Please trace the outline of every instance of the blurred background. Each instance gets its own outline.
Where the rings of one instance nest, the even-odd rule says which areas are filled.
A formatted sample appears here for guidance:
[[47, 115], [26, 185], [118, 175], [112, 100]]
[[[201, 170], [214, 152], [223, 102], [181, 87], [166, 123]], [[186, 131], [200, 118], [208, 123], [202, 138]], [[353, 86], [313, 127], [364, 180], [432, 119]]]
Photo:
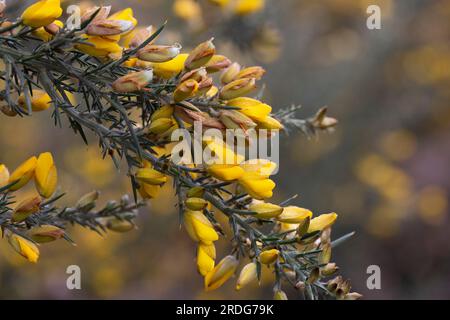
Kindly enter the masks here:
[[[138, 0], [94, 1], [90, 4], [112, 4], [114, 10], [132, 6], [141, 25], [159, 25], [167, 19], [169, 23], [160, 43], [181, 42], [186, 50], [214, 35], [219, 52], [247, 66], [259, 64], [267, 69], [265, 98], [276, 110], [296, 104], [303, 105], [298, 115], [307, 117], [324, 105], [340, 122], [335, 132], [310, 138], [294, 133], [281, 139], [280, 171], [275, 177], [278, 191], [274, 201], [281, 201], [297, 193], [295, 204], [309, 208], [316, 214], [336, 211], [340, 216], [333, 230], [334, 238], [354, 230], [357, 235], [332, 253], [344, 277], [351, 279], [353, 290], [362, 293], [366, 299], [450, 299], [450, 243], [449, 239], [450, 147], [450, 2], [446, 0], [269, 0], [257, 12], [239, 13], [211, 5], [209, 1]], [[0, 242], [0, 298], [38, 299], [43, 298], [69, 299], [92, 298], [171, 299], [231, 299], [272, 298], [271, 273], [265, 273], [263, 284], [235, 293], [232, 280], [219, 290], [204, 294], [202, 277], [196, 273], [195, 246], [178, 224], [173, 192], [169, 182], [159, 197], [142, 210], [138, 223], [139, 229], [125, 234], [109, 234], [104, 237], [77, 227], [69, 230], [77, 246], [61, 241], [42, 246], [40, 263], [32, 265], [15, 253], [4, 240]], [[27, 119], [9, 118], [0, 113], [0, 162], [13, 168], [27, 157], [45, 151], [53, 152], [59, 170], [61, 190], [68, 192], [62, 203], [71, 204], [87, 191], [101, 189], [101, 199], [107, 200], [131, 191], [123, 172], [117, 172], [110, 160], [102, 160], [94, 136], [88, 147], [67, 128], [55, 128], [48, 110]], [[66, 267], [73, 264], [79, 265], [82, 273], [82, 290], [66, 290]], [[367, 30], [367, 8], [371, 3], [381, 6], [382, 30]], [[381, 269], [382, 290], [368, 290], [366, 268], [377, 264]], [[8, 1], [8, 15], [15, 16], [32, 1]], [[218, 248], [218, 257], [228, 253], [227, 241], [223, 240]], [[76, 2], [64, 1], [63, 6]]]

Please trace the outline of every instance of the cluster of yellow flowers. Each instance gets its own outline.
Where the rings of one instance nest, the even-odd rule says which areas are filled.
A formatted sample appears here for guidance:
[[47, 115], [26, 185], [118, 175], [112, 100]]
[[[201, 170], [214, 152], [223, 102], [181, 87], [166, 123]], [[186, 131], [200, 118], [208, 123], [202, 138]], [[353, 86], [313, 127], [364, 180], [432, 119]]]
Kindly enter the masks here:
[[[57, 170], [50, 152], [45, 152], [36, 157], [34, 156], [25, 161], [20, 165], [10, 174], [8, 169], [4, 164], [0, 164], [0, 188], [7, 187], [10, 192], [17, 191], [26, 185], [30, 180], [34, 179], [35, 185], [38, 195], [31, 196], [19, 202], [12, 211], [11, 219], [14, 223], [18, 224], [24, 221], [33, 214], [39, 212], [42, 198], [47, 199], [53, 195], [57, 186]], [[19, 235], [6, 230], [6, 234], [11, 245], [16, 251], [31, 262], [37, 262], [39, 255], [39, 249], [34, 243]], [[57, 226], [49, 225], [43, 225], [32, 228], [28, 231], [27, 236], [37, 243], [49, 242], [60, 238], [64, 235], [64, 231]]]
[[[213, 39], [203, 42], [189, 52], [184, 52], [179, 44], [155, 44], [160, 29], [154, 33], [152, 27], [139, 27], [132, 9], [128, 8], [110, 15], [111, 7], [95, 7], [84, 11], [81, 20], [86, 25], [78, 34], [73, 46], [67, 46], [63, 50], [82, 52], [84, 57], [100, 63], [97, 68], [120, 65], [119, 77], [105, 85], [103, 97], [122, 96], [131, 101], [154, 98], [150, 114], [141, 127], [135, 126], [144, 142], [136, 138], [140, 147], [150, 154], [145, 160], [136, 158], [129, 171], [143, 199], [154, 199], [170, 175], [174, 176], [185, 228], [190, 237], [197, 243], [197, 267], [204, 280], [205, 290], [218, 289], [235, 273], [239, 265], [240, 252], [252, 260], [242, 268], [236, 286], [237, 291], [260, 277], [260, 264], [273, 268], [276, 273], [294, 273], [295, 282], [298, 261], [291, 257], [293, 253], [304, 252], [319, 254], [317, 261], [309, 260], [308, 275], [304, 279], [310, 286], [321, 278], [333, 274], [338, 268], [330, 261], [331, 253], [330, 228], [337, 218], [335, 213], [323, 214], [313, 218], [313, 213], [308, 209], [264, 202], [272, 197], [275, 183], [270, 177], [276, 169], [276, 163], [265, 159], [246, 159], [223, 140], [204, 135], [201, 144], [215, 156], [214, 162], [181, 165], [170, 162], [171, 134], [177, 128], [187, 129], [190, 135], [199, 121], [204, 131], [213, 128], [223, 132], [227, 129], [241, 129], [246, 139], [251, 129], [266, 138], [284, 128], [282, 123], [273, 116], [271, 106], [249, 96], [254, 90], [266, 71], [260, 66], [243, 67], [223, 55], [217, 54]], [[14, 183], [8, 187], [12, 192], [23, 186], [34, 177], [39, 195], [45, 198], [51, 197], [56, 187], [57, 175], [51, 154], [45, 153], [36, 158], [32, 157], [10, 175], [4, 166], [0, 168], [0, 183]], [[59, 0], [41, 0], [24, 11], [21, 18], [24, 25], [31, 27], [30, 32], [42, 41], [49, 41], [66, 29], [58, 19], [62, 13]], [[215, 243], [223, 232], [212, 211], [216, 209], [223, 212], [233, 226], [233, 251], [217, 264]], [[22, 94], [18, 100], [20, 107], [38, 111], [47, 109], [52, 101], [48, 91], [33, 90], [31, 100]], [[247, 14], [262, 9], [264, 1], [241, 0], [237, 1], [210, 1], [222, 6], [232, 6], [237, 14]], [[17, 235], [12, 235], [14, 248], [34, 263], [40, 253], [33, 244]], [[40, 197], [16, 207], [12, 217], [14, 221], [21, 222], [39, 209]], [[108, 220], [107, 227], [117, 231], [130, 231], [134, 226], [130, 221]], [[335, 119], [325, 117], [324, 110], [314, 126], [326, 128], [335, 124]], [[263, 234], [251, 223], [270, 225], [272, 238]], [[275, 298], [282, 299], [286, 297], [278, 282], [275, 287]], [[191, 1], [179, 0], [175, 5], [182, 12]], [[55, 230], [46, 231], [41, 237], [56, 239]], [[348, 285], [339, 295], [346, 296], [349, 289]], [[336, 287], [344, 287], [342, 280]], [[95, 123], [90, 125], [90, 129], [95, 130]], [[72, 92], [82, 91], [72, 88]], [[23, 249], [25, 243], [28, 249]]]

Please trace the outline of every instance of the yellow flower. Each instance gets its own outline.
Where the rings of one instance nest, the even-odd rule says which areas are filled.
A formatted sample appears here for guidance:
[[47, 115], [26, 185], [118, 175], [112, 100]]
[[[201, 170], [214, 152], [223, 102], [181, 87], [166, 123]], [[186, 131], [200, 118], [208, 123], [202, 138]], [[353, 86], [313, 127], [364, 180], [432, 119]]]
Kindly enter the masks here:
[[284, 127], [282, 123], [273, 117], [268, 116], [263, 119], [257, 120], [256, 121], [258, 124], [257, 128], [259, 129], [278, 130], [285, 128]]
[[269, 265], [273, 263], [278, 259], [280, 251], [276, 249], [269, 249], [271, 250], [266, 250], [260, 253], [259, 257], [259, 261], [264, 264]]
[[214, 177], [220, 180], [225, 181], [231, 181], [236, 180], [240, 178], [244, 175], [244, 171], [240, 166], [232, 165], [219, 164], [215, 164], [208, 167], [208, 172]]
[[122, 47], [115, 41], [104, 37], [84, 35], [83, 37], [86, 41], [86, 43], [80, 43], [75, 45], [76, 48], [82, 52], [94, 57], [98, 57], [103, 58], [121, 53]]
[[3, 187], [8, 184], [9, 178], [10, 176], [8, 168], [5, 165], [1, 164], [0, 165], [0, 188]]
[[213, 41], [213, 37], [211, 39], [200, 44], [195, 48], [191, 51], [188, 57], [185, 62], [185, 69], [192, 70], [197, 69], [207, 64], [211, 60], [214, 55], [216, 50]]
[[130, 92], [134, 92], [142, 90], [153, 80], [153, 70], [143, 70], [145, 71], [134, 72], [130, 73], [115, 80], [112, 84], [113, 89], [117, 92], [124, 93]]
[[298, 224], [302, 222], [306, 219], [312, 217], [313, 213], [309, 210], [307, 209], [294, 206], [289, 206], [284, 208], [282, 214], [277, 217], [277, 220], [284, 223], [294, 224]]
[[34, 241], [38, 243], [47, 243], [62, 238], [64, 234], [64, 230], [56, 226], [52, 225], [42, 225], [37, 227], [33, 227], [28, 233], [29, 237]]
[[179, 84], [173, 94], [173, 98], [175, 102], [179, 102], [194, 96], [197, 92], [199, 88], [199, 83], [193, 79], [189, 79]]
[[280, 206], [273, 204], [260, 202], [262, 203], [256, 203], [249, 206], [249, 210], [258, 213], [254, 215], [254, 216], [261, 219], [269, 219], [277, 217], [283, 212], [283, 208]]
[[258, 100], [246, 97], [240, 97], [228, 101], [226, 105], [234, 107], [239, 107], [240, 109], [239, 111], [253, 120], [258, 121], [258, 120], [262, 121], [269, 116], [272, 110], [270, 106], [259, 101]]
[[176, 16], [187, 21], [199, 18], [201, 15], [201, 8], [200, 4], [196, 1], [190, 0], [176, 0], [173, 6], [173, 10]]
[[57, 183], [57, 170], [52, 157], [51, 153], [47, 152], [39, 155], [36, 165], [35, 172], [35, 181], [37, 189], [41, 196], [48, 198], [52, 196], [56, 189]]
[[255, 262], [253, 262], [244, 266], [241, 272], [237, 281], [236, 288], [236, 290], [239, 290], [250, 283], [257, 280], [257, 266]]
[[[47, 42], [53, 39], [55, 35], [47, 31], [47, 26], [45, 27], [41, 27], [37, 29], [33, 30], [32, 34], [36, 37], [40, 39], [45, 42]], [[59, 20], [55, 20], [52, 24], [53, 24], [58, 28], [60, 29], [61, 28], [65, 25], [64, 24], [63, 22]]]
[[24, 162], [10, 175], [9, 179], [9, 183], [11, 183], [17, 181], [17, 183], [16, 183], [9, 188], [10, 190], [14, 191], [19, 189], [28, 183], [29, 180], [33, 177], [37, 162], [37, 158], [34, 156]]
[[246, 78], [242, 79], [238, 79], [231, 82], [226, 85], [221, 89], [220, 94], [220, 98], [226, 100], [228, 100], [243, 96], [247, 94], [256, 88], [256, 80], [253, 78]]
[[167, 177], [162, 173], [154, 169], [150, 168], [141, 168], [137, 170], [136, 175], [136, 179], [141, 182], [153, 185], [160, 185], [164, 184], [167, 180]]
[[[52, 98], [44, 91], [42, 90], [33, 90], [31, 95], [30, 98], [31, 107], [32, 111], [37, 112], [47, 110], [51, 105]], [[26, 100], [25, 95], [24, 96], [23, 94], [19, 96], [18, 102], [22, 109], [27, 110]]]
[[8, 240], [13, 249], [29, 261], [33, 263], [37, 262], [39, 258], [39, 250], [37, 246], [35, 244], [28, 240], [18, 235], [14, 234], [10, 234], [8, 237]]
[[62, 9], [60, 4], [60, 0], [40, 0], [27, 8], [22, 14], [21, 16], [23, 24], [35, 28], [46, 26], [50, 24], [55, 20], [62, 15]]
[[245, 173], [239, 180], [240, 185], [244, 188], [247, 193], [252, 197], [259, 200], [271, 198], [273, 195], [273, 190], [276, 186], [274, 182], [266, 177], [255, 173]]
[[197, 267], [199, 272], [202, 276], [206, 276], [211, 270], [213, 270], [215, 265], [216, 251], [214, 244], [209, 244], [199, 243], [197, 251]]
[[16, 222], [20, 222], [24, 220], [32, 214], [38, 212], [40, 208], [41, 200], [42, 199], [38, 196], [34, 196], [26, 199], [20, 202], [13, 211], [12, 216], [12, 220]]
[[254, 13], [263, 9], [265, 5], [265, 0], [239, 0], [236, 5], [236, 6], [234, 10], [236, 14], [241, 15], [246, 15]]
[[156, 197], [161, 189], [161, 187], [157, 185], [154, 185], [145, 183], [141, 183], [139, 190], [140, 195], [145, 199], [152, 199]]
[[336, 220], [338, 215], [335, 212], [327, 214], [323, 214], [311, 220], [309, 225], [308, 232], [309, 233], [316, 231], [320, 231], [326, 228], [331, 226], [335, 221]]
[[196, 197], [190, 197], [186, 199], [185, 203], [187, 208], [194, 211], [200, 211], [206, 208], [209, 202], [204, 199]]
[[135, 27], [138, 23], [137, 19], [134, 17], [132, 8], [127, 8], [115, 13], [108, 17], [108, 20], [123, 20], [128, 21], [132, 23], [133, 27]]
[[244, 156], [235, 153], [233, 149], [228, 146], [224, 141], [217, 139], [205, 137], [203, 141], [205, 145], [205, 154], [208, 153], [211, 155], [211, 159], [206, 159], [205, 157], [205, 162], [210, 165], [215, 164], [221, 165], [226, 164], [230, 164], [237, 165], [241, 163], [245, 159]]
[[206, 244], [210, 244], [214, 241], [217, 241], [219, 237], [216, 231], [211, 223], [205, 216], [202, 212], [196, 211], [186, 210], [184, 214], [184, 222], [186, 230], [191, 238], [195, 241], [202, 242]]
[[224, 284], [234, 273], [237, 268], [238, 264], [238, 260], [233, 256], [229, 255], [222, 259], [216, 267], [208, 273], [205, 277], [205, 290], [208, 291], [214, 290], [218, 288]]
[[188, 56], [188, 54], [179, 54], [178, 56], [171, 60], [167, 62], [159, 63], [154, 63], [153, 66], [153, 70], [155, 75], [161, 78], [165, 79], [169, 79], [177, 75], [184, 70], [184, 65], [186, 60]]

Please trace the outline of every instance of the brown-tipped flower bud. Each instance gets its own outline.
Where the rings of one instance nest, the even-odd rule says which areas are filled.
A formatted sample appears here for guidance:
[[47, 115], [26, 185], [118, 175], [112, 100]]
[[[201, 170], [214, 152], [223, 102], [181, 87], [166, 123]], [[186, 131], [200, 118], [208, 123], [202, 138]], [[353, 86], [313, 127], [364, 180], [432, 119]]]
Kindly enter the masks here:
[[263, 68], [259, 66], [252, 66], [254, 67], [249, 67], [241, 70], [237, 75], [235, 79], [251, 78], [255, 78], [256, 80], [260, 80], [262, 77], [266, 72], [267, 71]]
[[207, 77], [207, 73], [205, 68], [203, 67], [196, 69], [186, 72], [180, 79], [180, 83], [191, 79], [196, 81], [199, 82], [203, 79]]
[[349, 294], [349, 292], [351, 288], [350, 282], [347, 280], [340, 282], [335, 292], [337, 298], [339, 299], [343, 299], [348, 292]]
[[244, 96], [256, 88], [256, 81], [255, 79], [243, 78], [245, 79], [241, 79], [235, 80], [226, 85], [221, 89], [220, 94], [220, 98], [226, 100], [228, 100], [243, 96]]
[[349, 293], [344, 296], [344, 300], [357, 300], [363, 297], [362, 296], [362, 295], [356, 292], [352, 292], [350, 293]]
[[131, 21], [123, 20], [112, 20], [104, 19], [102, 20], [97, 20], [93, 22], [87, 27], [86, 32], [88, 35], [99, 36], [106, 36], [119, 35], [127, 32], [131, 30], [134, 26]]
[[338, 287], [342, 281], [343, 281], [342, 276], [338, 276], [328, 281], [327, 286], [327, 288], [330, 292], [335, 293]]
[[4, 12], [6, 8], [6, 1], [4, 0], [0, 0], [0, 17], [3, 17], [4, 16]]
[[337, 263], [328, 263], [328, 264], [321, 268], [321, 275], [324, 277], [330, 276], [332, 275], [339, 270], [339, 269], [336, 264]]
[[203, 95], [208, 93], [213, 86], [213, 84], [214, 82], [212, 78], [208, 77], [206, 77], [199, 82], [199, 87], [197, 95]]
[[214, 55], [211, 59], [205, 66], [208, 73], [213, 73], [218, 72], [227, 68], [231, 65], [232, 62], [226, 57], [222, 55]]
[[174, 92], [173, 97], [173, 98], [175, 102], [179, 102], [194, 96], [197, 92], [199, 87], [199, 83], [196, 81], [192, 79], [191, 79], [184, 82], [179, 85], [178, 86]]
[[220, 79], [223, 84], [227, 84], [235, 80], [241, 69], [241, 67], [238, 63], [234, 62], [225, 70], [221, 76], [221, 79]]
[[63, 24], [62, 23], [55, 20], [56, 21], [44, 27], [45, 31], [54, 36], [55, 35], [60, 31], [63, 26]]
[[17, 207], [13, 210], [12, 217], [13, 221], [18, 222], [25, 220], [27, 217], [34, 213], [38, 212], [40, 208], [41, 200], [40, 196], [35, 196], [24, 200], [17, 205]]
[[91, 22], [91, 23], [95, 21], [100, 20], [106, 19], [109, 15], [111, 10], [111, 6], [102, 6], [101, 8], [97, 6], [87, 10], [81, 17], [81, 21], [82, 23], [88, 21], [97, 10], [99, 10], [98, 12]]
[[332, 252], [331, 245], [328, 243], [322, 247], [322, 251], [319, 253], [318, 258], [318, 263], [321, 265], [328, 264], [331, 258], [331, 250]]
[[113, 82], [112, 86], [115, 91], [123, 93], [130, 92], [134, 92], [139, 91], [146, 87], [153, 79], [153, 70], [145, 70], [143, 71], [135, 72], [125, 75]]
[[52, 225], [40, 225], [42, 226], [32, 228], [28, 233], [28, 234], [32, 240], [38, 243], [45, 243], [57, 240], [63, 237], [65, 232], [64, 231], [64, 230], [56, 226]]
[[320, 272], [319, 268], [314, 268], [310, 273], [306, 281], [307, 284], [312, 284], [316, 282], [320, 277]]
[[225, 126], [229, 129], [242, 129], [245, 131], [252, 128], [256, 127], [256, 123], [255, 123], [248, 117], [238, 111], [234, 110], [224, 110], [220, 112], [220, 119]]
[[181, 45], [177, 44], [172, 45], [148, 45], [137, 52], [137, 57], [141, 60], [149, 62], [160, 63], [169, 61], [173, 59], [180, 54], [181, 49]]
[[193, 50], [191, 52], [185, 62], [185, 68], [189, 70], [196, 69], [201, 67], [207, 64], [215, 54], [215, 47], [213, 43], [213, 37], [209, 40], [204, 42], [199, 45]]
[[[138, 28], [133, 30], [133, 32], [126, 36], [131, 37], [126, 44], [129, 48], [136, 48], [138, 47], [153, 34], [153, 26], [149, 26], [145, 28]], [[150, 43], [150, 45], [152, 44], [154, 40]]]

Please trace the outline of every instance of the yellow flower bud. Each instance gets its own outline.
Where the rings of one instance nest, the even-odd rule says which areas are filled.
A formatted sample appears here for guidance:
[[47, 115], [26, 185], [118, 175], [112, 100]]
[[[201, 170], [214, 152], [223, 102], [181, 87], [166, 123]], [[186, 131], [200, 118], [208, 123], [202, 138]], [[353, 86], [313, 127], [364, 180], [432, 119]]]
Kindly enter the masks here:
[[276, 290], [274, 293], [274, 300], [288, 300], [287, 296], [285, 292], [281, 290]]
[[167, 180], [167, 177], [162, 173], [154, 169], [150, 168], [141, 168], [137, 170], [136, 175], [136, 179], [141, 182], [153, 185], [160, 185], [164, 184]]
[[208, 203], [205, 199], [194, 197], [189, 197], [191, 198], [187, 198], [185, 202], [187, 208], [194, 211], [201, 211], [207, 207]]
[[137, 57], [141, 60], [151, 62], [160, 63], [169, 61], [173, 59], [180, 54], [181, 49], [181, 45], [177, 44], [173, 45], [148, 45], [145, 47], [140, 49], [137, 53]]
[[244, 173], [244, 171], [240, 166], [232, 165], [219, 164], [215, 164], [210, 166], [209, 166], [207, 170], [208, 170], [209, 174], [218, 179], [224, 181], [231, 181], [236, 180], [242, 177]]
[[328, 263], [328, 264], [321, 268], [321, 275], [324, 277], [330, 276], [334, 274], [339, 269], [336, 265], [336, 263]]
[[53, 39], [55, 34], [65, 25], [59, 20], [55, 20], [55, 21], [48, 25], [47, 26], [38, 28], [32, 31], [32, 35], [42, 40], [43, 41], [47, 42]]
[[153, 69], [154, 73], [157, 77], [165, 79], [169, 79], [177, 75], [183, 71], [185, 62], [188, 56], [188, 54], [180, 54], [173, 59], [169, 61], [161, 63], [154, 63], [153, 65]]
[[193, 187], [188, 190], [187, 193], [187, 197], [203, 197], [205, 191], [203, 187], [197, 186], [198, 187]]
[[174, 121], [170, 118], [160, 118], [151, 122], [149, 126], [149, 131], [155, 134], [161, 134], [165, 132], [171, 128], [174, 124]]
[[39, 257], [39, 250], [37, 246], [35, 244], [28, 240], [16, 234], [12, 234], [8, 235], [8, 240], [13, 249], [25, 258], [30, 262], [35, 263], [38, 261]]
[[171, 105], [165, 105], [155, 111], [154, 112], [151, 116], [151, 120], [154, 121], [163, 118], [171, 118], [173, 114], [174, 110], [174, 107]]
[[199, 68], [207, 64], [211, 60], [215, 53], [215, 47], [213, 43], [213, 37], [211, 39], [200, 44], [193, 50], [191, 52], [185, 62], [185, 69], [191, 70]]
[[8, 184], [10, 175], [9, 172], [8, 168], [5, 165], [1, 164], [0, 165], [0, 188], [3, 187]]
[[153, 77], [153, 70], [145, 70], [142, 71], [130, 73], [115, 80], [112, 84], [113, 89], [117, 92], [121, 92], [121, 93], [141, 91], [152, 81]]
[[41, 0], [29, 6], [23, 13], [21, 17], [23, 24], [35, 28], [46, 26], [51, 23], [62, 15], [62, 9], [60, 4], [60, 0]]
[[255, 13], [263, 9], [265, 5], [265, 0], [238, 0], [238, 1], [235, 8], [234, 9], [235, 13], [242, 16]]
[[208, 73], [213, 73], [218, 72], [227, 68], [230, 66], [232, 62], [226, 57], [222, 55], [214, 55], [210, 60], [205, 66]]
[[276, 186], [274, 182], [266, 177], [259, 174], [249, 172], [251, 173], [246, 173], [239, 179], [239, 183], [251, 197], [259, 200], [271, 198], [273, 195], [273, 190]]
[[108, 36], [119, 35], [127, 32], [134, 28], [134, 24], [130, 21], [124, 20], [118, 20], [105, 19], [101, 20], [96, 20], [90, 23], [86, 30], [86, 34], [93, 36]]
[[240, 164], [241, 168], [243, 168], [246, 173], [254, 173], [258, 174], [262, 176], [268, 177], [273, 174], [277, 167], [276, 163], [266, 159], [250, 159]]
[[228, 101], [226, 106], [238, 107], [240, 112], [253, 120], [258, 121], [264, 121], [264, 119], [268, 117], [272, 110], [270, 106], [259, 101], [258, 100], [246, 97], [240, 97]]
[[186, 72], [180, 79], [180, 83], [190, 79], [194, 80], [198, 82], [202, 81], [203, 79], [207, 77], [207, 73], [205, 68], [203, 67], [196, 69]]
[[[32, 111], [37, 112], [47, 110], [51, 105], [52, 98], [44, 91], [42, 90], [34, 90], [33, 89], [32, 94], [30, 97], [31, 107]], [[27, 110], [25, 95], [23, 95], [23, 94], [19, 96], [18, 103], [22, 109]]]
[[316, 231], [320, 231], [331, 226], [335, 221], [337, 218], [337, 214], [335, 213], [330, 213], [328, 214], [323, 214], [311, 220], [309, 225], [308, 232], [309, 233]]
[[269, 265], [273, 263], [278, 259], [279, 255], [279, 250], [275, 249], [269, 249], [271, 250], [266, 250], [260, 253], [259, 257], [259, 261], [264, 264]]
[[274, 218], [278, 216], [283, 212], [283, 208], [277, 205], [269, 203], [257, 203], [250, 205], [249, 210], [253, 212], [254, 212], [258, 213], [254, 216], [261, 219], [269, 219]]
[[109, 20], [123, 20], [131, 22], [134, 28], [138, 23], [138, 22], [136, 18], [134, 18], [133, 11], [131, 8], [127, 8], [115, 13], [108, 17]]
[[122, 219], [114, 218], [112, 218], [107, 221], [106, 226], [109, 230], [121, 233], [127, 232], [132, 230], [136, 227], [135, 226], [131, 221]]
[[245, 130], [250, 129], [256, 127], [256, 123], [252, 121], [253, 120], [238, 111], [234, 110], [222, 110], [220, 113], [220, 119], [225, 126], [229, 129], [241, 129]]
[[96, 36], [92, 36], [86, 35], [82, 38], [86, 40], [86, 43], [79, 43], [75, 45], [76, 49], [80, 50], [82, 52], [94, 57], [106, 58], [107, 57], [114, 57], [122, 52], [122, 47], [115, 41], [107, 38]]
[[235, 80], [241, 69], [241, 67], [238, 63], [234, 62], [225, 70], [221, 76], [221, 81], [223, 84], [227, 84]]
[[198, 82], [192, 79], [191, 79], [184, 82], [179, 85], [178, 86], [174, 92], [173, 97], [173, 98], [175, 102], [179, 102], [187, 99], [188, 98], [192, 97], [197, 93], [199, 86]]
[[251, 78], [255, 78], [257, 80], [261, 80], [262, 76], [266, 73], [266, 70], [263, 68], [259, 66], [252, 66], [254, 67], [249, 67], [241, 70], [237, 75], [235, 79]]
[[145, 183], [141, 183], [139, 190], [138, 190], [143, 199], [152, 199], [156, 197], [159, 193], [161, 189], [161, 187], [157, 185], [154, 185]]
[[26, 199], [22, 201], [17, 205], [13, 211], [12, 216], [12, 220], [16, 222], [20, 222], [24, 220], [32, 214], [37, 213], [40, 209], [41, 199], [39, 196], [35, 196]]
[[99, 196], [99, 192], [97, 191], [92, 191], [82, 196], [77, 202], [76, 207], [79, 208], [93, 207], [95, 206], [95, 202], [98, 198]]
[[239, 290], [250, 283], [257, 280], [257, 263], [256, 265], [255, 261], [244, 266], [241, 272], [237, 281], [236, 288], [236, 290]]
[[216, 96], [219, 91], [219, 89], [215, 86], [214, 85], [205, 93], [205, 97], [208, 99], [211, 99]]
[[34, 156], [24, 162], [10, 175], [9, 179], [9, 183], [17, 182], [9, 188], [12, 192], [19, 189], [28, 183], [29, 180], [33, 177], [37, 162], [37, 158]]
[[302, 208], [295, 206], [289, 206], [284, 208], [282, 214], [277, 217], [277, 220], [284, 223], [297, 224], [302, 222], [307, 218], [311, 218], [313, 214], [310, 210], [303, 208]]
[[54, 241], [59, 239], [63, 237], [65, 232], [64, 231], [64, 230], [56, 226], [52, 225], [40, 225], [42, 226], [34, 227], [28, 232], [28, 236], [34, 241], [38, 243], [46, 243]]
[[209, 244], [199, 243], [197, 251], [197, 267], [199, 272], [202, 276], [206, 276], [210, 271], [214, 269], [215, 264], [216, 252], [214, 244]]
[[36, 165], [35, 172], [35, 183], [38, 191], [42, 197], [47, 198], [51, 197], [56, 190], [57, 182], [57, 170], [52, 157], [51, 153], [47, 152], [39, 155]]
[[245, 78], [243, 79], [238, 79], [231, 82], [223, 87], [220, 92], [220, 98], [226, 100], [228, 100], [243, 96], [247, 94], [256, 88], [256, 82], [254, 78], [248, 79], [250, 78]]
[[208, 291], [215, 290], [221, 286], [233, 275], [237, 268], [238, 264], [238, 260], [233, 256], [229, 255], [222, 259], [217, 266], [205, 276], [205, 290]]
[[193, 240], [198, 242], [202, 242], [206, 244], [210, 244], [214, 241], [217, 241], [219, 237], [216, 231], [211, 223], [202, 212], [196, 211], [186, 210], [184, 214], [184, 223], [186, 230], [189, 235]]
[[268, 116], [263, 119], [256, 120], [258, 125], [258, 128], [261, 129], [275, 130], [279, 130], [284, 128], [283, 124], [273, 117]]

